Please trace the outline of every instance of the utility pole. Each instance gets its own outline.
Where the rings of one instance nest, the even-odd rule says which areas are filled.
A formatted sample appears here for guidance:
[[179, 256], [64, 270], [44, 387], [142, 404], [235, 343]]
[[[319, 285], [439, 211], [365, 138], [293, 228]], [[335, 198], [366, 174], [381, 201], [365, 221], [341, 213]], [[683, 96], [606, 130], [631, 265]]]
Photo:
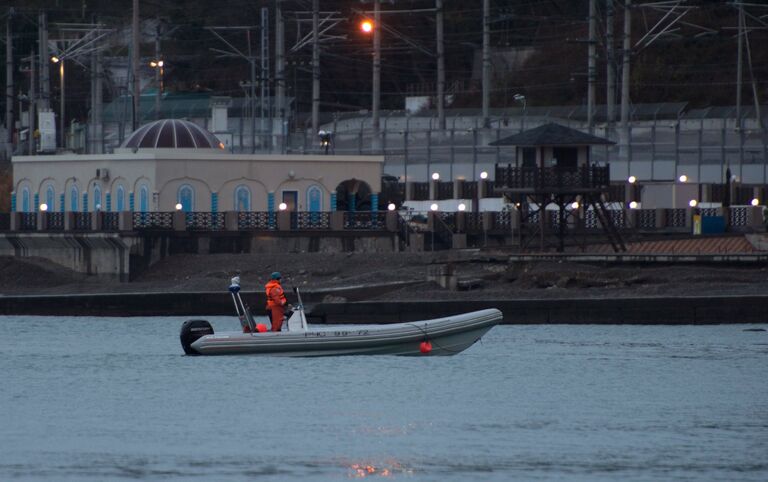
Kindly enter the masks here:
[[490, 80], [491, 70], [490, 47], [490, 0], [483, 0], [483, 13], [482, 17], [483, 25], [482, 63], [482, 105], [483, 127], [490, 127], [489, 109], [490, 105]]
[[445, 99], [445, 76], [444, 53], [444, 23], [443, 0], [436, 0], [435, 4], [436, 10], [436, 33], [437, 73], [437, 98], [438, 128], [443, 132], [446, 128], [445, 111], [444, 107]]
[[596, 0], [589, 0], [589, 26], [588, 61], [588, 84], [587, 107], [587, 119], [589, 132], [593, 134], [594, 122], [595, 98], [596, 69]]
[[261, 143], [262, 149], [267, 145], [271, 146], [271, 137], [266, 129], [265, 122], [270, 116], [269, 93], [269, 81], [270, 77], [269, 60], [269, 13], [267, 7], [261, 7], [261, 25], [260, 58], [261, 62], [260, 83], [260, 117]]
[[606, 42], [607, 46], [606, 63], [606, 81], [607, 85], [606, 98], [607, 113], [606, 114], [608, 127], [612, 127], [615, 120], [615, 64], [614, 41], [614, 0], [606, 0]]
[[[744, 26], [744, 40], [746, 44], [746, 48], [748, 67], [749, 67], [755, 112], [755, 117], [758, 128], [763, 129], [764, 125], [762, 117], [757, 86], [753, 68], [750, 44], [744, 19], [741, 24]], [[743, 6], [741, 6], [741, 16], [743, 20]]]
[[132, 33], [132, 88], [133, 102], [132, 129], [135, 131], [138, 127], [140, 112], [140, 87], [139, 70], [140, 54], [139, 10], [139, 0], [133, 0]]
[[[29, 121], [28, 130], [28, 154], [33, 156], [34, 150], [34, 134], [36, 122], [37, 96], [37, 89], [36, 74], [37, 76], [35, 49], [33, 48], [30, 53], [30, 82], [28, 116]], [[23, 153], [23, 146], [21, 150]]]
[[275, 48], [276, 52], [275, 57], [276, 104], [275, 109], [277, 119], [278, 119], [280, 132], [278, 149], [280, 153], [284, 152], [285, 140], [285, 133], [284, 129], [285, 117], [285, 39], [284, 21], [282, 13], [281, 0], [275, 0]]
[[103, 153], [103, 118], [102, 114], [103, 110], [103, 71], [101, 53], [101, 49], [96, 49], [94, 53], [95, 75], [95, 86], [93, 110], [94, 136], [95, 137], [93, 153]]
[[738, 40], [737, 62], [737, 79], [736, 86], [737, 90], [736, 95], [736, 128], [741, 130], [742, 124], [742, 98], [743, 76], [743, 54], [744, 32], [744, 16], [743, 5], [738, 4], [738, 33], [737, 38]]
[[41, 110], [48, 110], [50, 107], [50, 75], [49, 64], [50, 60], [48, 43], [47, 20], [47, 14], [41, 11], [40, 16], [39, 55], [41, 82], [41, 97], [39, 105]]
[[381, 28], [380, 24], [381, 20], [380, 4], [380, 0], [374, 0], [374, 20], [373, 43], [373, 72], [372, 115], [372, 127], [373, 131], [372, 140], [372, 148], [378, 149], [380, 147], [379, 143], [380, 131], [380, 94], [381, 48]]
[[13, 151], [13, 132], [14, 128], [13, 107], [14, 92], [13, 75], [13, 57], [12, 34], [12, 21], [14, 13], [13, 8], [9, 8], [9, 12], [6, 21], [6, 114], [5, 118], [6, 134], [6, 156], [9, 161]]
[[319, 38], [319, 0], [313, 0], [312, 7], [312, 131], [311, 135], [316, 136], [319, 129], [319, 109], [320, 85]]
[[[621, 122], [625, 135], [629, 135], [629, 106], [630, 84], [630, 63], [631, 47], [630, 43], [631, 39], [631, 0], [625, 0], [624, 21], [623, 55], [622, 82], [621, 115]], [[628, 137], [624, 142], [629, 143]]]
[[158, 121], [161, 117], [160, 108], [161, 104], [162, 86], [162, 72], [163, 68], [161, 64], [162, 60], [160, 50], [161, 50], [160, 35], [160, 22], [158, 18], [157, 22], [155, 36], [155, 78], [156, 84], [155, 107], [155, 117]]

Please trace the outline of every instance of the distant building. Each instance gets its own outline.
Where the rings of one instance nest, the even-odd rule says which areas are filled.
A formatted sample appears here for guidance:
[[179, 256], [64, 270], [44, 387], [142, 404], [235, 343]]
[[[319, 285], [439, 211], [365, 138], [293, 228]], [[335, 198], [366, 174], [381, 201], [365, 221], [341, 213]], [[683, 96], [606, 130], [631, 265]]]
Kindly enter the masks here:
[[210, 132], [191, 122], [177, 119], [164, 119], [146, 124], [132, 133], [114, 153], [82, 155], [72, 153], [42, 156], [16, 156], [12, 158], [14, 178], [13, 203], [16, 211], [31, 212], [39, 210], [41, 204], [46, 204], [49, 211], [65, 211], [88, 212], [97, 210], [108, 211], [173, 211], [179, 203], [184, 211], [275, 211], [283, 201], [289, 210], [304, 211], [330, 211], [357, 206], [361, 209], [376, 204], [381, 187], [383, 156], [279, 155], [234, 154], [227, 151], [220, 140]]

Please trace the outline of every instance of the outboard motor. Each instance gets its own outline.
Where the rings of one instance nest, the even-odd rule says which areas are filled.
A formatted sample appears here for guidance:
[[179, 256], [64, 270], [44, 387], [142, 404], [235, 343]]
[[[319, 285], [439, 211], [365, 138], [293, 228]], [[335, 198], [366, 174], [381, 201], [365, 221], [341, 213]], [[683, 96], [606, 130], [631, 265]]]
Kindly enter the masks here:
[[200, 355], [190, 345], [203, 336], [213, 334], [214, 331], [211, 325], [208, 321], [199, 319], [192, 319], [184, 322], [181, 328], [180, 337], [181, 344], [186, 355]]

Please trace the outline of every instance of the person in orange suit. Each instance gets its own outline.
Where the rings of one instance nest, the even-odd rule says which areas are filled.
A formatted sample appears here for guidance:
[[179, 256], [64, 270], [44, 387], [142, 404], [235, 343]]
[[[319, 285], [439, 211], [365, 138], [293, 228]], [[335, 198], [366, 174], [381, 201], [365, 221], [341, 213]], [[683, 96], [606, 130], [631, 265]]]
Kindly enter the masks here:
[[273, 332], [280, 332], [284, 320], [287, 301], [281, 283], [281, 272], [273, 272], [270, 277], [270, 281], [265, 286], [265, 291], [267, 303], [267, 309], [270, 313], [270, 318]]

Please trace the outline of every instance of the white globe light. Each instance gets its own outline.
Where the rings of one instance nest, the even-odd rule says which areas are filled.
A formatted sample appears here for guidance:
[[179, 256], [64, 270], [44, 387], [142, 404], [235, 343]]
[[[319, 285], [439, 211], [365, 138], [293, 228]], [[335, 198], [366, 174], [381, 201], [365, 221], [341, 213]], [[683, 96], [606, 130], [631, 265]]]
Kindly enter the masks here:
[[579, 207], [579, 203], [576, 201], [575, 201], [571, 204], [571, 208], [574, 209], [578, 209]]
[[181, 203], [177, 203], [175, 206], [176, 210], [178, 211], [182, 210], [183, 206]]
[[458, 206], [458, 210], [461, 211], [465, 211], [466, 209], [466, 205], [464, 203], [460, 203]]
[[482, 171], [480, 174], [481, 179], [487, 179], [488, 175], [489, 174], [485, 171]]
[[633, 176], [629, 176], [628, 181], [631, 184], [635, 183], [637, 180], [637, 178], [636, 177], [632, 175]]
[[687, 182], [688, 178], [687, 175], [684, 174], [680, 176], [679, 179], [680, 182], [683, 183]]
[[287, 209], [287, 204], [283, 202], [281, 203], [280, 203], [278, 207], [280, 211], [283, 211]]
[[753, 198], [751, 201], [751, 205], [754, 206], [758, 206], [759, 204], [759, 199], [757, 198]]
[[432, 177], [432, 179], [436, 181], [439, 180], [440, 176], [441, 175], [437, 172], [434, 172], [431, 177]]
[[698, 203], [697, 200], [693, 199], [689, 201], [689, 206], [692, 207], [696, 207]]
[[638, 205], [639, 204], [635, 201], [631, 201], [629, 204], [630, 209], [637, 209]]
[[387, 207], [388, 210], [390, 211], [394, 211], [396, 209], [396, 205], [393, 203], [389, 203]]
[[48, 205], [46, 203], [42, 203], [40, 206], [40, 211], [45, 212], [48, 210]]
[[432, 205], [431, 203], [430, 209], [433, 211], [437, 211], [438, 209], [438, 204], [434, 203]]

